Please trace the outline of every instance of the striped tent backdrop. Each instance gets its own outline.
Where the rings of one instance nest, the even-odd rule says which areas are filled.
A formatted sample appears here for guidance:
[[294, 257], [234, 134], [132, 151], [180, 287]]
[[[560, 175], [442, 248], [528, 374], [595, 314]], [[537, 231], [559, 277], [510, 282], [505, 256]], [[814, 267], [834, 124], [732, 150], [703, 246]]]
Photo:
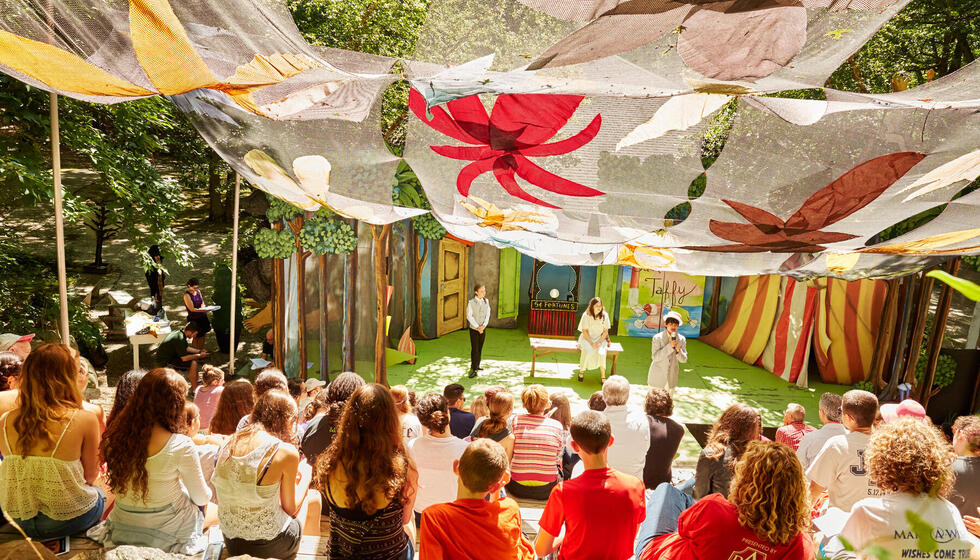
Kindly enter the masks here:
[[849, 385], [866, 379], [869, 374], [875, 346], [875, 342], [887, 293], [887, 282], [878, 280], [861, 280], [849, 282], [844, 280], [827, 278], [814, 281], [817, 293], [817, 310], [813, 341], [816, 360], [821, 377], [824, 382]]
[[780, 275], [765, 275], [763, 276], [745, 276], [739, 278], [735, 293], [724, 322], [715, 330], [699, 339], [710, 345], [749, 364], [755, 364], [765, 349], [776, 317], [780, 293]]
[[805, 387], [807, 383], [807, 374], [813, 328], [818, 296], [817, 290], [804, 283], [788, 277], [783, 277], [781, 283], [779, 301], [775, 322], [764, 350], [756, 364], [785, 380]]

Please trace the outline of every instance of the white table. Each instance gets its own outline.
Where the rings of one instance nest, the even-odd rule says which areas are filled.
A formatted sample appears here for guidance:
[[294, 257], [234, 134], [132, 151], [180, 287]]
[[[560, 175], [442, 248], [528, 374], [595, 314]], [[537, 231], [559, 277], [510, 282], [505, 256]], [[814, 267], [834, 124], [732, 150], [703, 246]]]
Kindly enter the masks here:
[[[156, 335], [152, 334], [135, 334], [144, 327], [138, 324], [132, 325], [125, 321], [126, 335], [133, 349], [133, 369], [139, 369], [139, 345], [154, 345], [160, 343], [171, 331], [170, 325], [160, 327]], [[135, 313], [127, 309], [124, 317], [128, 318]]]

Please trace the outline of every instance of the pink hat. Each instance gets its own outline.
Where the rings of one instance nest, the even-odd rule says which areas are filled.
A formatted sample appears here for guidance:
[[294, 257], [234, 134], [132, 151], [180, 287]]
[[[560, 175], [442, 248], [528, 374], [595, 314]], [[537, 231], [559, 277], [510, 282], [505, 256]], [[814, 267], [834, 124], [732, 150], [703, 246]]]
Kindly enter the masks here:
[[898, 418], [898, 411], [897, 413], [898, 404], [894, 403], [888, 403], [881, 405], [880, 410], [883, 421], [887, 423], [894, 421]]
[[35, 336], [35, 334], [19, 335], [11, 333], [0, 334], [0, 351], [7, 351], [15, 344], [21, 342], [30, 342]]
[[913, 399], [906, 399], [899, 403], [896, 408], [896, 412], [899, 417], [907, 416], [913, 418], [922, 419], [926, 417], [926, 411], [922, 405]]

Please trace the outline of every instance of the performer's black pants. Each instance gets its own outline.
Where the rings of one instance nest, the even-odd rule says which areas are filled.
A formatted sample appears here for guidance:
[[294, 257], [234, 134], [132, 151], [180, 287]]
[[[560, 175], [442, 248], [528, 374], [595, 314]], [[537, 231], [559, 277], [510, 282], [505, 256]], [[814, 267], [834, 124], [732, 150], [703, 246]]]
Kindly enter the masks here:
[[486, 334], [486, 330], [482, 333], [475, 329], [469, 327], [469, 331], [471, 346], [471, 370], [476, 371], [480, 366], [482, 351]]

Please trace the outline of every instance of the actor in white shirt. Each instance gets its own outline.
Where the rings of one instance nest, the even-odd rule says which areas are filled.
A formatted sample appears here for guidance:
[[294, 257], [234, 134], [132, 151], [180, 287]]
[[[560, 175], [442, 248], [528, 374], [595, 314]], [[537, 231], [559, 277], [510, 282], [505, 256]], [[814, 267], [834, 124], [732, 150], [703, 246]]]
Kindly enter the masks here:
[[681, 322], [681, 317], [679, 313], [672, 311], [664, 315], [664, 329], [652, 337], [652, 359], [648, 374], [648, 386], [653, 387], [673, 389], [678, 385], [679, 363], [687, 363], [686, 338], [677, 332]]
[[480, 365], [483, 345], [485, 340], [485, 330], [490, 320], [490, 306], [486, 296], [486, 290], [484, 285], [478, 283], [474, 288], [474, 297], [467, 303], [467, 317], [471, 346], [471, 370], [468, 377], [473, 378], [477, 376], [477, 371], [481, 369]]

